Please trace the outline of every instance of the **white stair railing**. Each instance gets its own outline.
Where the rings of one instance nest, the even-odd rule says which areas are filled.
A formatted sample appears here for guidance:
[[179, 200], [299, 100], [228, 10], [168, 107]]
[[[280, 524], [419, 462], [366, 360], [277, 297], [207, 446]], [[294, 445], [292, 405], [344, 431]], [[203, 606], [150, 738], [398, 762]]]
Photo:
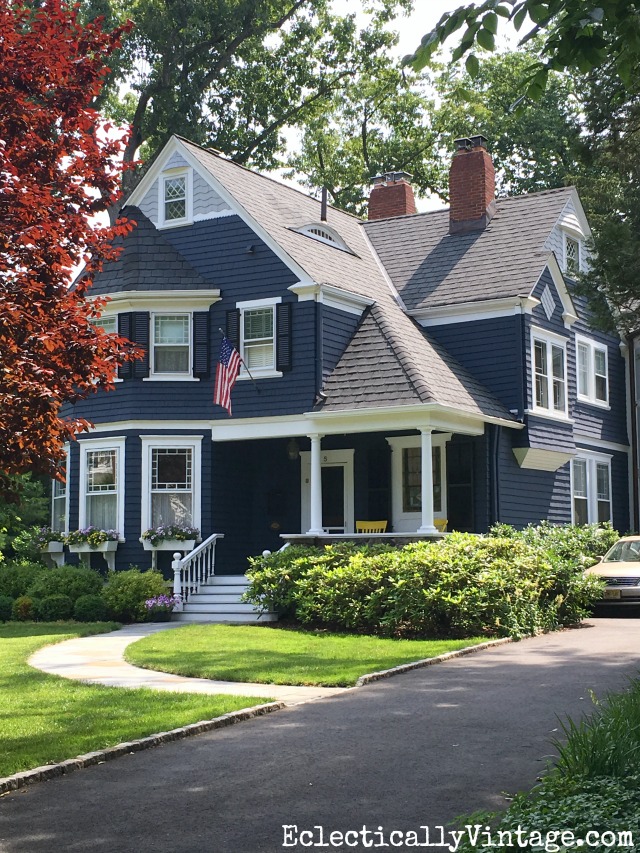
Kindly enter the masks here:
[[174, 608], [174, 612], [181, 611], [190, 595], [197, 592], [200, 588], [215, 572], [215, 547], [218, 539], [224, 538], [224, 534], [212, 534], [212, 535], [200, 544], [191, 552], [184, 557], [178, 552], [174, 553], [172, 564], [174, 575], [173, 593], [179, 600]]

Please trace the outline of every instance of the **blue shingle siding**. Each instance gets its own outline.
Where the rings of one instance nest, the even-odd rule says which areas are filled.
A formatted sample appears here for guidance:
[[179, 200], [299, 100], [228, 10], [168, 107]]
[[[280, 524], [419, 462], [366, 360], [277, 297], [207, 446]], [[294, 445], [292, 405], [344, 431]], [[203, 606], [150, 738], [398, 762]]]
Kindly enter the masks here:
[[569, 523], [571, 519], [570, 468], [568, 463], [562, 466], [559, 470], [551, 472], [520, 468], [513, 454], [512, 431], [502, 430], [499, 451], [500, 468], [499, 491], [499, 520], [519, 528], [545, 519], [555, 524]]
[[629, 500], [629, 477], [628, 473], [629, 463], [629, 455], [621, 452], [613, 452], [611, 462], [611, 482], [613, 509], [613, 527], [623, 535], [630, 531], [631, 524]]
[[467, 369], [509, 409], [520, 409], [522, 402], [521, 332], [519, 316], [510, 316], [428, 327], [428, 335], [443, 345], [450, 354]]
[[351, 339], [359, 322], [360, 317], [325, 305], [318, 305], [322, 320], [322, 379], [326, 379], [336, 366], [348, 343]]

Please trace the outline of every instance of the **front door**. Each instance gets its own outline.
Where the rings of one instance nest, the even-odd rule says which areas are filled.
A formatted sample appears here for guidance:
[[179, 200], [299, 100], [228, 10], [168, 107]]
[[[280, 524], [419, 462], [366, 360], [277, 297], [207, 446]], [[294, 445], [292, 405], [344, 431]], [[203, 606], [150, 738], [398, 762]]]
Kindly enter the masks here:
[[[322, 500], [322, 527], [328, 533], [354, 533], [353, 484], [353, 448], [348, 450], [322, 451], [321, 456]], [[301, 531], [306, 532], [310, 527], [310, 479], [311, 471], [310, 452], [301, 452]]]

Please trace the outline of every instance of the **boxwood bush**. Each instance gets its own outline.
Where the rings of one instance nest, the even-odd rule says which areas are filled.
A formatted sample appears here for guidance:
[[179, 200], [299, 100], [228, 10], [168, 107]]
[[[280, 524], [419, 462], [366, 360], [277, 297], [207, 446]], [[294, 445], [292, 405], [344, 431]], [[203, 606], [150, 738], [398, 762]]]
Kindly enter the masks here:
[[51, 596], [61, 595], [68, 596], [73, 604], [81, 595], [96, 594], [100, 592], [103, 585], [103, 581], [98, 572], [87, 567], [66, 565], [51, 569], [39, 574], [27, 590], [27, 594], [34, 600], [47, 598]]
[[350, 543], [322, 548], [290, 547], [276, 554], [252, 558], [246, 600], [265, 609], [273, 609], [304, 624], [314, 624], [391, 636], [437, 636], [460, 637], [482, 634], [519, 637], [579, 621], [600, 593], [601, 581], [583, 575], [579, 561], [566, 559], [515, 536], [482, 536], [454, 533], [439, 541], [420, 541], [398, 549], [387, 546], [360, 547]]
[[36, 580], [41, 575], [49, 571], [42, 563], [23, 560], [20, 561], [8, 561], [5, 563], [0, 563], [0, 595], [4, 595], [14, 599], [26, 594], [28, 589]]
[[109, 617], [109, 610], [102, 596], [98, 595], [83, 595], [76, 600], [73, 613], [73, 618], [78, 621], [83, 622], [95, 622], [106, 621]]
[[74, 605], [72, 600], [69, 596], [61, 594], [55, 594], [42, 598], [34, 599], [33, 606], [34, 614], [37, 620], [45, 622], [52, 622], [71, 619]]
[[8, 596], [0, 595], [0, 622], [5, 622], [10, 620], [12, 616], [13, 599]]

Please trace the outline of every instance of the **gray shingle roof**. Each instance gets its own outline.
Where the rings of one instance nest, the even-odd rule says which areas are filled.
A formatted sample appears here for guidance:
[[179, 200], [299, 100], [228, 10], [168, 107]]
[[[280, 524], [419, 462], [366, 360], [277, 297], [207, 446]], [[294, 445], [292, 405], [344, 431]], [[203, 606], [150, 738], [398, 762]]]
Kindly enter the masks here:
[[445, 210], [364, 223], [364, 228], [381, 261], [408, 310], [447, 306], [484, 300], [529, 295], [544, 268], [550, 251], [543, 246], [573, 191], [569, 187], [497, 200], [497, 212], [485, 230], [462, 235], [448, 235], [449, 211]]
[[125, 207], [121, 214], [138, 223], [133, 231], [115, 244], [123, 247], [117, 259], [105, 266], [104, 270], [96, 275], [91, 291], [91, 295], [103, 295], [125, 291], [148, 291], [165, 289], [168, 285], [172, 290], [210, 290], [214, 285], [206, 281], [164, 237], [137, 207]]
[[[182, 140], [192, 154], [209, 173], [218, 179], [239, 204], [313, 281], [320, 284], [329, 284], [376, 301], [376, 309], [370, 315], [377, 328], [375, 353], [366, 351], [367, 336], [375, 334], [367, 319], [335, 370], [335, 400], [325, 405], [355, 408], [364, 406], [361, 394], [347, 393], [346, 364], [353, 358], [351, 368], [358, 371], [358, 384], [370, 385], [367, 405], [404, 405], [410, 397], [414, 402], [434, 402], [471, 415], [514, 420], [504, 406], [475, 380], [447, 353], [430, 340], [400, 306], [367, 240], [360, 219], [329, 206], [327, 225], [337, 231], [353, 252], [346, 252], [291, 230], [320, 220], [320, 202], [292, 188], [240, 166], [192, 143]], [[387, 368], [391, 369], [392, 360], [387, 348], [391, 350], [397, 367], [405, 376], [395, 379], [403, 389], [401, 398], [389, 396], [381, 380], [373, 383], [376, 357], [384, 355]]]

